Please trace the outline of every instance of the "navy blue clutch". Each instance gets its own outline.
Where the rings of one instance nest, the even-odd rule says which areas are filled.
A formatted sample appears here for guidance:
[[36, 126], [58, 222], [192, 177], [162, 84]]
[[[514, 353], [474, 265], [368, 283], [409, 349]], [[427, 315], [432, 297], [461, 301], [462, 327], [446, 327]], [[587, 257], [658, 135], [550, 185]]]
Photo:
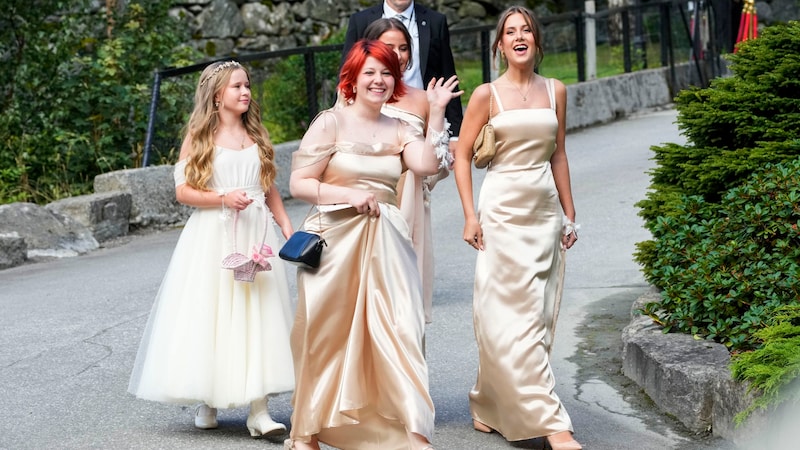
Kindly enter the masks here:
[[300, 230], [294, 232], [279, 251], [279, 257], [288, 262], [302, 267], [315, 268], [319, 267], [323, 246], [327, 245], [326, 241], [320, 235]]

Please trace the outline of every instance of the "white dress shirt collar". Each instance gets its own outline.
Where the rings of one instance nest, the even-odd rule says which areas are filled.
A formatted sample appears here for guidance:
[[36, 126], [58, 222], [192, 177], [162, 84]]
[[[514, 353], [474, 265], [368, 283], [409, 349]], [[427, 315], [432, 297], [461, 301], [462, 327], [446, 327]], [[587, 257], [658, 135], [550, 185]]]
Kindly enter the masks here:
[[399, 14], [403, 15], [405, 19], [403, 24], [407, 26], [409, 25], [407, 21], [412, 17], [412, 13], [415, 6], [413, 0], [407, 9], [399, 13], [393, 9], [384, 1], [383, 5], [384, 17], [391, 18], [395, 17]]

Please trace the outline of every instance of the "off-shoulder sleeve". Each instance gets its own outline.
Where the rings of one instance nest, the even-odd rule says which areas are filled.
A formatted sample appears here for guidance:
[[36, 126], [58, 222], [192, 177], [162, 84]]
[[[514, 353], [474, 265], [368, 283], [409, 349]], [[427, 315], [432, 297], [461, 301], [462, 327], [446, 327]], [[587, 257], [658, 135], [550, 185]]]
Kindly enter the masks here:
[[292, 155], [292, 171], [312, 165], [332, 155], [336, 150], [335, 143], [331, 142], [326, 144], [304, 145], [298, 148]]
[[400, 137], [401, 147], [405, 147], [408, 143], [416, 141], [424, 141], [425, 137], [422, 132], [412, 125], [405, 121], [401, 119], [397, 119], [400, 123], [400, 131], [399, 129]]
[[187, 164], [187, 158], [179, 161], [175, 164], [173, 174], [175, 185], [176, 187], [186, 183], [186, 178], [185, 171]]
[[335, 113], [327, 110], [320, 113], [311, 124], [308, 130], [301, 141], [300, 146], [292, 155], [292, 171], [312, 165], [322, 160], [331, 156], [336, 150], [337, 123]]

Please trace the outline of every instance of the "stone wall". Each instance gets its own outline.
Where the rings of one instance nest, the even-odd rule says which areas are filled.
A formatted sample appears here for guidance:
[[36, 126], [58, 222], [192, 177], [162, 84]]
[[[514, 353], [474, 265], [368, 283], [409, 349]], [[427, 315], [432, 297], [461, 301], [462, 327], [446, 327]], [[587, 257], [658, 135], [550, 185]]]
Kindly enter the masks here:
[[[341, 30], [345, 30], [350, 14], [378, 2], [358, 0], [292, 0], [265, 2], [258, 0], [174, 0], [170, 14], [189, 24], [194, 38], [190, 44], [211, 58], [235, 54], [269, 51], [319, 44]], [[480, 0], [435, 0], [422, 3], [446, 15], [451, 28], [470, 26], [485, 23], [494, 23], [494, 17], [505, 8], [520, 2], [511, 0], [484, 1]]]
[[[319, 44], [347, 27], [349, 17], [352, 13], [379, 2], [380, 0], [280, 0], [267, 1], [258, 0], [175, 0], [169, 14], [189, 24], [194, 39], [189, 43], [210, 58], [220, 58], [228, 55], [269, 51]], [[446, 15], [451, 29], [484, 24], [494, 24], [498, 14], [509, 6], [527, 3], [516, 0], [430, 0], [419, 2]], [[779, 21], [800, 18], [800, 3], [795, 0], [770, 0], [756, 2], [759, 22], [763, 26]], [[564, 33], [554, 30], [550, 34], [545, 26], [548, 45], [562, 48], [553, 42], [562, 39], [573, 40], [574, 35], [559, 37]], [[534, 10], [540, 18], [551, 13], [544, 5]], [[453, 48], [475, 49], [473, 45], [459, 45], [459, 38], [454, 38]], [[556, 23], [553, 28], [565, 28]], [[738, 1], [733, 8], [740, 7]]]

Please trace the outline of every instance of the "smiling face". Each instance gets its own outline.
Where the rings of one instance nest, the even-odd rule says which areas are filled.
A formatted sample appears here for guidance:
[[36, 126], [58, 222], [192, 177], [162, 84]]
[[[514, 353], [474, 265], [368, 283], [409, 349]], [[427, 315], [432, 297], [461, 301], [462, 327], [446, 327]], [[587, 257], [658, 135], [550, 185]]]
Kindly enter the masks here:
[[534, 35], [531, 27], [521, 13], [516, 13], [509, 16], [505, 22], [503, 30], [503, 34], [498, 44], [498, 49], [505, 55], [509, 62], [515, 62], [524, 64], [534, 60], [536, 51]]
[[251, 97], [250, 82], [247, 73], [240, 68], [232, 71], [226, 85], [219, 91], [215, 97], [215, 101], [220, 103], [219, 108], [229, 110], [233, 112], [241, 114], [248, 111]]
[[[541, 43], [541, 27], [532, 12], [527, 8], [520, 6], [512, 6], [502, 13], [496, 29], [496, 33], [492, 48], [493, 59], [497, 57], [497, 53], [501, 52], [502, 60], [509, 56], [508, 63], [518, 64], [527, 62], [526, 59], [532, 56], [534, 69], [541, 63], [544, 53]], [[514, 48], [520, 43], [519, 49]], [[522, 48], [527, 45], [527, 49]]]
[[394, 29], [389, 29], [380, 36], [378, 40], [388, 45], [397, 55], [399, 59], [401, 71], [405, 71], [407, 67], [411, 52], [410, 46], [404, 35], [400, 30]]
[[396, 81], [388, 67], [372, 56], [368, 56], [358, 75], [356, 82], [356, 90], [357, 88], [356, 100], [364, 101], [381, 105], [387, 102], [392, 95]]

